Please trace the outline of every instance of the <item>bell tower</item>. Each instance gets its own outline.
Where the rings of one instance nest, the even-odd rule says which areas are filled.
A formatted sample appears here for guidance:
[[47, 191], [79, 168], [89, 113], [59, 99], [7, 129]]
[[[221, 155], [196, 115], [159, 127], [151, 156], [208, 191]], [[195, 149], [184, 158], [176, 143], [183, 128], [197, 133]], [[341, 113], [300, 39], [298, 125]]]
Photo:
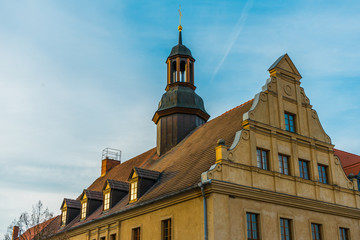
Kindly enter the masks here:
[[182, 26], [178, 25], [179, 37], [178, 44], [173, 47], [166, 61], [167, 67], [167, 84], [163, 95], [159, 103], [158, 108], [152, 119], [157, 126], [157, 154], [162, 155], [176, 145], [197, 127], [206, 122], [210, 116], [205, 110], [204, 104], [202, 98], [195, 93], [194, 76], [194, 65], [195, 59], [192, 57], [191, 52], [186, 46], [182, 44]]

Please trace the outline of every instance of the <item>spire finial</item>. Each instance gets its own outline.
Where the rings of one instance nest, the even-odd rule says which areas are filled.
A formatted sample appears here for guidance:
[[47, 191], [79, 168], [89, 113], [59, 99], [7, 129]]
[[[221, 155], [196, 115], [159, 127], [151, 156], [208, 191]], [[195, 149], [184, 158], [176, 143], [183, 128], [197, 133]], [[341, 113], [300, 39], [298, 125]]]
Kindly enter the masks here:
[[179, 13], [179, 24], [178, 29], [180, 33], [182, 31], [181, 20], [182, 14], [181, 9], [181, 5], [179, 5], [179, 11], [178, 9]]

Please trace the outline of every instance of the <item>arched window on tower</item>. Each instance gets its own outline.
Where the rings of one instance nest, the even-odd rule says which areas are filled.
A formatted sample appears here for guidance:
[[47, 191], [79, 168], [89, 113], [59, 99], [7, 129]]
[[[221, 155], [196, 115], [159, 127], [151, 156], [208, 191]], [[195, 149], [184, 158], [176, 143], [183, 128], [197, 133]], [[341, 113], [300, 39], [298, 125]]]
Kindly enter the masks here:
[[185, 72], [186, 67], [186, 63], [183, 59], [180, 63], [180, 82], [186, 82], [186, 70]]
[[171, 68], [170, 79], [170, 84], [171, 84], [175, 82], [176, 82], [177, 78], [176, 80], [177, 73], [176, 75], [176, 60], [173, 60], [171, 64]]
[[189, 69], [189, 71], [190, 75], [189, 73], [190, 79], [190, 83], [193, 84], [194, 84], [193, 73], [193, 64], [190, 60]]

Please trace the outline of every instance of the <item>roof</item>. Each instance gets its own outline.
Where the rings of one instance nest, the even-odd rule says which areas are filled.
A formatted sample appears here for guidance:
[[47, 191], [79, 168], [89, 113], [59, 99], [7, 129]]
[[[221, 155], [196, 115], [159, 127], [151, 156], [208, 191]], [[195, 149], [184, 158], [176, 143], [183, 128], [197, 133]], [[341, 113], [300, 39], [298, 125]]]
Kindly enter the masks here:
[[61, 207], [63, 207], [64, 203], [65, 203], [68, 208], [74, 208], [79, 209], [81, 208], [81, 204], [79, 200], [77, 200], [69, 199], [65, 198]]
[[351, 173], [355, 175], [356, 175], [360, 174], [360, 156], [340, 150], [334, 148], [334, 153], [340, 160], [343, 168], [347, 176]]
[[134, 167], [134, 170], [137, 174], [139, 178], [143, 178], [153, 180], [157, 180], [160, 174], [160, 172], [150, 170]]
[[[50, 223], [58, 221], [53, 221], [59, 218], [59, 216], [57, 216], [50, 219], [35, 226], [30, 228], [20, 235], [20, 238], [22, 240], [31, 240], [33, 239], [39, 234], [46, 236], [52, 232], [53, 232], [53, 224]], [[16, 239], [16, 240], [20, 239], [19, 238], [18, 236]]]
[[112, 179], [107, 179], [107, 183], [106, 182], [104, 186], [104, 187], [108, 183], [111, 189], [117, 190], [124, 191], [128, 192], [129, 190], [129, 183], [121, 181], [117, 181]]
[[102, 189], [96, 190], [98, 191], [94, 191], [86, 189], [85, 189], [82, 194], [81, 197], [82, 198], [85, 193], [88, 199], [98, 200], [102, 200], [101, 201], [103, 200], [103, 196]]
[[170, 54], [168, 58], [178, 55], [189, 56], [193, 59], [190, 49], [186, 47], [186, 46], [182, 44], [182, 34], [180, 30], [179, 32], [179, 40], [178, 45], [174, 46], [172, 49]]
[[156, 153], [156, 148], [151, 149], [144, 153], [120, 164], [111, 169], [107, 174], [96, 179], [87, 189], [92, 191], [101, 192], [107, 180], [112, 180], [126, 182], [133, 170], [136, 169], [137, 173], [143, 176], [156, 178], [154, 171], [161, 175], [157, 182], [141, 197], [135, 202], [129, 204], [128, 199], [126, 196], [112, 208], [106, 212], [102, 212], [102, 207], [99, 207], [96, 211], [83, 221], [79, 221], [79, 216], [66, 226], [64, 230], [81, 225], [100, 217], [110, 214], [122, 211], [141, 204], [146, 201], [155, 199], [182, 191], [191, 187], [195, 186], [200, 182], [201, 174], [209, 169], [215, 162], [215, 149], [218, 139], [223, 138], [229, 146], [233, 142], [236, 132], [242, 129], [243, 114], [248, 111], [252, 105], [253, 99], [198, 127], [177, 145], [160, 157]]

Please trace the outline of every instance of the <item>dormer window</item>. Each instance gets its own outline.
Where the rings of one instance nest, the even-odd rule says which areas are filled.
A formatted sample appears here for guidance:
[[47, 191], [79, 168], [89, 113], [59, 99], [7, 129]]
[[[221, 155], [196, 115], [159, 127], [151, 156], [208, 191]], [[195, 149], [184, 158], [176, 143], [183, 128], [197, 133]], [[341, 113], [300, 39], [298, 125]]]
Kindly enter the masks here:
[[61, 225], [62, 227], [65, 226], [78, 216], [80, 213], [81, 204], [79, 200], [65, 199], [64, 199], [60, 209], [61, 211]]
[[104, 185], [103, 190], [103, 200], [104, 204], [103, 207], [103, 211], [107, 211], [117, 204], [117, 203], [127, 195], [129, 191], [129, 183], [110, 179], [107, 179]]
[[83, 203], [82, 201], [81, 208], [81, 219], [85, 219], [86, 217], [87, 203], [86, 199]]
[[87, 218], [89, 216], [97, 209], [102, 205], [103, 201], [103, 193], [101, 192], [94, 191], [88, 190], [84, 190], [82, 195], [81, 196], [81, 212], [80, 219], [83, 220]]
[[65, 207], [62, 211], [61, 225], [63, 226], [66, 225], [66, 220], [67, 210]]
[[130, 185], [129, 198], [129, 203], [134, 202], [138, 200], [143, 194], [153, 186], [158, 179], [160, 175], [160, 172], [134, 167], [131, 173], [128, 181], [129, 181]]
[[136, 201], [137, 197], [137, 189], [138, 181], [133, 182], [131, 183], [130, 192], [131, 193], [130, 196], [130, 201], [133, 202], [131, 201]]

